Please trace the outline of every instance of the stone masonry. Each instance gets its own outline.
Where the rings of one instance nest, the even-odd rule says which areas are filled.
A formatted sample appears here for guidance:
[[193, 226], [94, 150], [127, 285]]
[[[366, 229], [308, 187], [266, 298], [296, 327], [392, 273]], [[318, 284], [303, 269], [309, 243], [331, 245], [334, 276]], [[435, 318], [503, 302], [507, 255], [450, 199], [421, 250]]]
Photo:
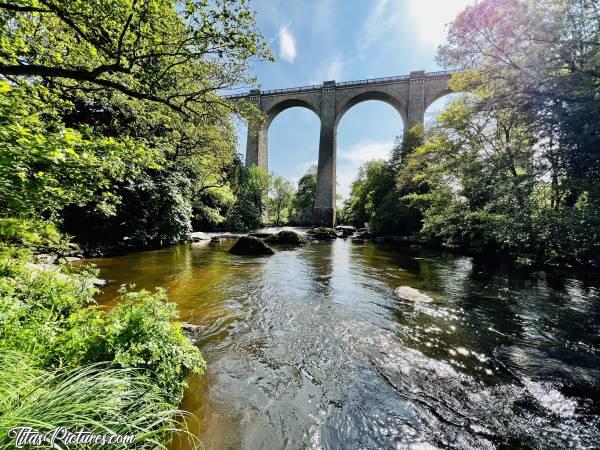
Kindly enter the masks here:
[[316, 204], [314, 211], [314, 224], [324, 226], [334, 226], [336, 222], [335, 214], [336, 192], [336, 130], [341, 118], [353, 106], [366, 100], [378, 100], [386, 102], [395, 108], [401, 116], [405, 127], [405, 133], [416, 124], [423, 122], [425, 110], [436, 100], [451, 92], [448, 85], [452, 72], [432, 72], [416, 71], [404, 76], [337, 83], [333, 81], [326, 81], [321, 85], [266, 91], [253, 90], [249, 93], [229, 96], [232, 100], [245, 100], [256, 104], [267, 118], [265, 122], [248, 130], [246, 153], [246, 165], [256, 165], [268, 171], [268, 128], [275, 117], [284, 110], [293, 107], [305, 107], [316, 113], [321, 122], [319, 145]]

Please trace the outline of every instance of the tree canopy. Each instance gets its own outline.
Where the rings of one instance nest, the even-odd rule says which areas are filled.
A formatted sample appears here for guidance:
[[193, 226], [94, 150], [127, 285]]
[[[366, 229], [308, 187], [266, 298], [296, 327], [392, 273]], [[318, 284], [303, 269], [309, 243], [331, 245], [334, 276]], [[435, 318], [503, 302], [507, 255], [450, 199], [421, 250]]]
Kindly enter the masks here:
[[211, 114], [215, 105], [229, 104], [215, 94], [253, 81], [248, 75], [248, 65], [252, 58], [270, 58], [270, 54], [255, 24], [253, 15], [245, 0], [221, 0], [214, 2], [202, 0], [75, 0], [66, 2], [61, 0], [18, 0], [0, 3], [0, 74], [9, 77], [39, 77], [51, 85], [66, 91], [114, 90], [133, 98], [159, 103], [187, 116], [200, 120]]

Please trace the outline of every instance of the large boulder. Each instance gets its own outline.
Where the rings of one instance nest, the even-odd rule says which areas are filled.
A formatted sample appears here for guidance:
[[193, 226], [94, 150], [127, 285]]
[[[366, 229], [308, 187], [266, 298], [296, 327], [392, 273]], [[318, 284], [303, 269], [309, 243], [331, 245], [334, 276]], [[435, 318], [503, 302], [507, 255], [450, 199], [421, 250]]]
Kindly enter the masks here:
[[317, 227], [307, 231], [308, 235], [317, 240], [332, 240], [337, 238], [338, 236], [334, 228], [321, 227]]
[[337, 231], [342, 233], [343, 236], [353, 236], [356, 231], [356, 228], [352, 226], [348, 226], [340, 225], [342, 226], [337, 226], [336, 229]]
[[207, 241], [211, 241], [211, 236], [203, 232], [195, 232], [191, 233], [191, 238], [193, 242]]
[[428, 303], [433, 301], [434, 299], [428, 295], [423, 293], [416, 289], [408, 286], [400, 286], [395, 291], [396, 296], [404, 300], [415, 302], [423, 302]]
[[283, 230], [269, 236], [264, 239], [264, 242], [276, 244], [291, 245], [302, 245], [306, 243], [306, 240], [299, 234], [291, 230]]
[[272, 255], [275, 253], [271, 247], [270, 247], [262, 240], [258, 238], [250, 236], [241, 236], [235, 244], [231, 247], [230, 252], [234, 254], [243, 255]]

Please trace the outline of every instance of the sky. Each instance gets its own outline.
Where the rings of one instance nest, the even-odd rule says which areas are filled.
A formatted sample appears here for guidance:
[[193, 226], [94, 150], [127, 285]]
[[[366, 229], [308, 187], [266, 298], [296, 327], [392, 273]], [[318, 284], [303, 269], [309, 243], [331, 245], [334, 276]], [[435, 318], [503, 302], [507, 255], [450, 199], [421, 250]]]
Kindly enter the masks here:
[[[445, 35], [445, 26], [472, 0], [251, 0], [250, 5], [256, 12], [257, 23], [276, 59], [275, 63], [259, 62], [252, 68], [262, 90], [275, 89], [323, 83], [327, 80], [346, 81], [407, 74], [416, 70], [436, 71], [441, 69], [435, 62], [436, 48], [442, 43]], [[368, 160], [386, 158], [392, 149], [395, 138], [401, 135], [403, 128], [402, 117], [389, 105], [379, 101], [366, 101], [351, 108], [340, 121], [337, 131], [337, 193], [346, 198], [360, 166]], [[268, 140], [268, 157], [269, 171], [296, 182], [318, 159], [319, 119], [312, 111], [304, 108], [290, 108], [279, 114], [270, 124]], [[245, 154], [246, 131], [244, 126], [239, 126], [239, 153]], [[446, 100], [442, 99], [430, 107], [426, 114], [430, 117], [442, 108]]]

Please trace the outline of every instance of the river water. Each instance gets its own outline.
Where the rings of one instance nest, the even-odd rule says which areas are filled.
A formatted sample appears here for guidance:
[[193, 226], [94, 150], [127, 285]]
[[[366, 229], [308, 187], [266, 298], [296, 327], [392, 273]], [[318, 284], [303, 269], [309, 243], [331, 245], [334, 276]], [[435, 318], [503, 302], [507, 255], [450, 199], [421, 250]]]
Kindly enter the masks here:
[[[472, 258], [419, 249], [409, 249], [340, 239], [293, 248], [279, 248], [273, 257], [237, 257], [226, 252], [233, 242], [189, 244], [117, 257], [92, 260], [109, 282], [98, 302], [112, 303], [119, 285], [133, 283], [140, 288], [167, 287], [170, 298], [177, 303], [182, 320], [205, 327], [199, 345], [208, 363], [207, 375], [192, 378], [181, 408], [195, 413], [200, 421], [192, 427], [206, 448], [281, 449], [319, 448], [336, 449], [406, 448], [600, 448], [600, 282], [551, 275], [541, 272], [524, 275], [503, 265], [478, 262]], [[434, 298], [430, 303], [401, 300], [393, 292], [398, 286], [413, 286]]]

